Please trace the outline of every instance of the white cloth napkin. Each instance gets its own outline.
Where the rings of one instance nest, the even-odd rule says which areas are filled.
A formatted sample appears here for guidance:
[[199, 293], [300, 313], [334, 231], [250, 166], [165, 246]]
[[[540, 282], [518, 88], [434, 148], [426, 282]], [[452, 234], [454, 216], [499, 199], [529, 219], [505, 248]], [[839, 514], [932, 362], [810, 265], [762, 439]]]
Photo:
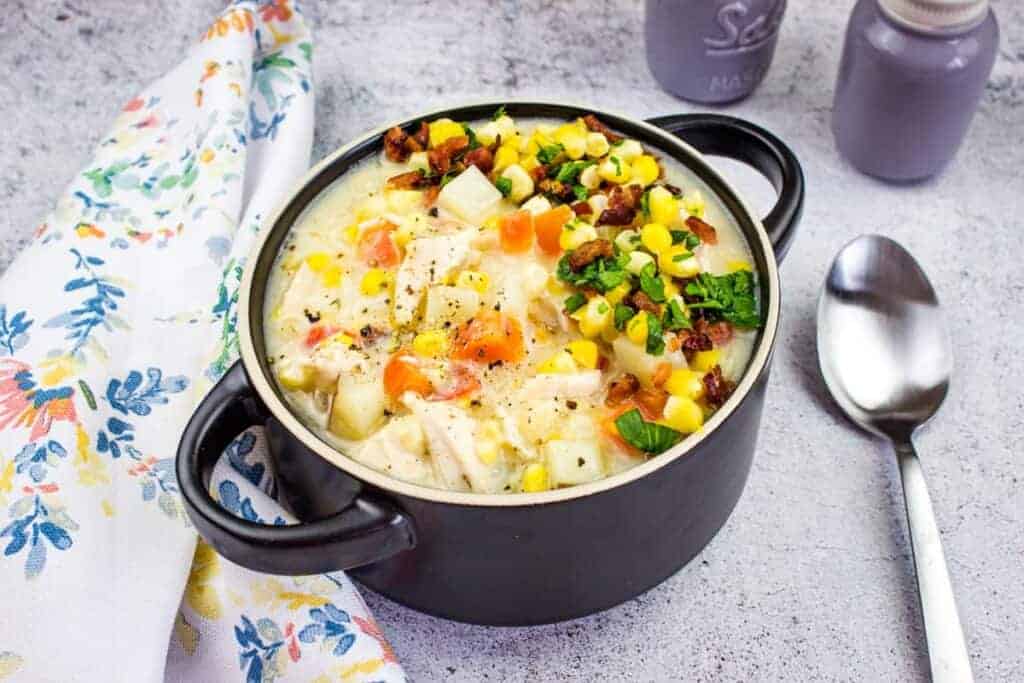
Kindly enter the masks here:
[[[180, 433], [196, 403], [237, 357], [236, 303], [241, 272], [260, 222], [308, 165], [313, 128], [312, 42], [299, 13], [286, 1], [234, 3], [218, 17], [179, 66], [125, 105], [91, 161], [73, 180], [26, 250], [0, 279], [0, 587], [0, 679], [19, 681], [139, 681], [404, 680], [402, 669], [354, 586], [342, 573], [290, 579], [255, 574], [228, 563], [198, 540], [181, 507], [172, 462]], [[246, 518], [286, 524], [286, 515], [267, 495], [273, 483], [257, 432], [239, 437], [218, 466], [212, 487], [224, 505]]]

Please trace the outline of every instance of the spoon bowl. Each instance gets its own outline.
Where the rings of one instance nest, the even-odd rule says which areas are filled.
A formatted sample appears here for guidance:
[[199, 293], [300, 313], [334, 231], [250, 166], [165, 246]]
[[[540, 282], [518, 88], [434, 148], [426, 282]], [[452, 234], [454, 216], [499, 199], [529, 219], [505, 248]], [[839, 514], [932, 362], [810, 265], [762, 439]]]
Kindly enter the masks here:
[[839, 252], [828, 274], [818, 308], [818, 339], [819, 360], [826, 385], [845, 413], [862, 428], [895, 439], [908, 440], [912, 431], [935, 415], [947, 392], [953, 365], [950, 341], [934, 289], [913, 257], [895, 241], [877, 234], [858, 237]]
[[820, 366], [825, 382], [837, 403], [851, 420], [870, 432], [889, 438], [893, 444], [901, 476], [932, 677], [938, 683], [960, 683], [974, 681], [930, 498], [912, 438], [915, 430], [935, 415], [948, 391], [953, 367], [951, 345], [935, 292], [920, 266], [904, 248], [891, 239], [876, 234], [857, 237], [840, 251], [829, 270], [819, 303], [817, 321], [817, 343]]

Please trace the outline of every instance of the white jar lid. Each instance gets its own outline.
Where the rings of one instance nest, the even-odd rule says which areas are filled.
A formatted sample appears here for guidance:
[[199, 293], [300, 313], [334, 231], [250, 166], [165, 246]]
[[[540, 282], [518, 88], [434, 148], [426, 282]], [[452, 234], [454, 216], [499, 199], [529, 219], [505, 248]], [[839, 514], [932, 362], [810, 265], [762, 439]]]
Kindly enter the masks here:
[[988, 12], [990, 0], [878, 0], [880, 7], [892, 19], [915, 29], [927, 32], [945, 32], [952, 29], [968, 29], [981, 22]]

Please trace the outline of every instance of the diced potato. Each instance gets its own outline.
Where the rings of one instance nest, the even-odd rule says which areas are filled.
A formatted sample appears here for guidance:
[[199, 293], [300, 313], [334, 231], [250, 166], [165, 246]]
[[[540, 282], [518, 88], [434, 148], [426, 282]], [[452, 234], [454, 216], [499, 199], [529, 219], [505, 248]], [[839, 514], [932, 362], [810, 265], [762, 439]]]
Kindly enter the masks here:
[[474, 130], [475, 134], [480, 144], [485, 147], [490, 147], [496, 140], [500, 133], [500, 129], [495, 121], [490, 121]]
[[623, 252], [631, 252], [637, 249], [641, 244], [640, 234], [636, 231], [631, 229], [627, 229], [622, 231], [616, 236], [614, 241], [616, 246]]
[[405, 215], [413, 211], [421, 208], [423, 203], [423, 192], [416, 190], [388, 190], [385, 194], [385, 199], [388, 205], [389, 210], [400, 215]]
[[615, 339], [612, 344], [616, 359], [622, 370], [635, 375], [645, 386], [649, 384], [660, 363], [666, 362], [666, 358], [662, 356], [654, 356], [646, 352], [645, 346], [635, 343], [629, 339], [627, 335], [622, 335]]
[[441, 327], [447, 322], [452, 326], [459, 325], [475, 315], [481, 304], [480, 295], [472, 288], [437, 285], [430, 287], [427, 291], [426, 301], [423, 318], [424, 324], [430, 327]]
[[420, 152], [416, 152], [410, 155], [408, 162], [410, 169], [415, 170], [421, 170], [428, 173], [431, 169], [427, 152], [423, 151]]
[[549, 276], [547, 271], [543, 267], [536, 263], [530, 262], [523, 268], [522, 275], [521, 284], [524, 295], [528, 299], [532, 299], [541, 295], [546, 289]]
[[629, 260], [626, 265], [626, 270], [635, 275], [639, 275], [646, 266], [654, 263], [654, 258], [646, 252], [638, 250], [629, 252]]
[[628, 139], [623, 141], [615, 147], [614, 153], [625, 161], [630, 162], [639, 157], [643, 154], [643, 149], [639, 141]]
[[494, 121], [498, 132], [501, 136], [503, 141], [506, 141], [516, 135], [516, 125], [511, 116], [503, 115]]
[[528, 211], [533, 215], [537, 215], [546, 212], [552, 208], [550, 201], [544, 195], [536, 195], [521, 205], [520, 209]]
[[577, 248], [584, 243], [598, 238], [598, 234], [595, 227], [582, 221], [574, 220], [566, 224], [561, 233], [559, 239], [559, 245], [562, 249], [567, 251]]
[[601, 178], [598, 171], [598, 167], [596, 164], [585, 167], [579, 177], [580, 184], [589, 190], [597, 189], [601, 183]]
[[[514, 202], [520, 202], [533, 193], [534, 189], [534, 183], [532, 178], [528, 172], [519, 164], [513, 164], [505, 168], [501, 173], [501, 177], [508, 179], [511, 183], [511, 190], [507, 198]], [[500, 198], [501, 194], [494, 188]]]
[[441, 189], [437, 199], [437, 205], [470, 223], [479, 225], [490, 215], [494, 213], [502, 197], [501, 193], [476, 166], [470, 166]]
[[609, 182], [619, 184], [624, 184], [628, 182], [632, 176], [632, 172], [629, 163], [617, 154], [612, 154], [598, 166], [598, 172], [601, 178]]
[[339, 379], [330, 414], [329, 431], [343, 438], [357, 440], [366, 438], [383, 422], [387, 399], [381, 382], [362, 378], [356, 378], [350, 375], [341, 375]]
[[587, 133], [586, 140], [586, 154], [592, 158], [599, 158], [605, 155], [610, 148], [607, 138], [604, 134], [596, 132]]
[[597, 194], [592, 196], [587, 200], [595, 217], [599, 217], [603, 211], [607, 208], [609, 200], [607, 196], [603, 194]]
[[683, 208], [690, 214], [699, 217], [703, 217], [706, 204], [702, 194], [697, 188], [692, 188], [684, 193], [682, 200]]
[[600, 450], [596, 442], [579, 440], [552, 440], [543, 445], [543, 453], [546, 460], [549, 479], [552, 486], [567, 485], [576, 485], [600, 479], [605, 475]]
[[286, 358], [275, 363], [275, 371], [278, 381], [284, 389], [295, 391], [307, 391], [313, 388], [314, 380], [313, 368], [307, 362]]

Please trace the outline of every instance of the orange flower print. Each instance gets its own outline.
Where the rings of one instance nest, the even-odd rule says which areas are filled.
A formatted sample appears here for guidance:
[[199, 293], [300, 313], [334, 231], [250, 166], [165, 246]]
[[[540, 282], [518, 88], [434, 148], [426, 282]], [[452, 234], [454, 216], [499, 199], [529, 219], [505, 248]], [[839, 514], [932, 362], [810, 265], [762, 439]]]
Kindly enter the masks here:
[[395, 653], [379, 627], [372, 618], [367, 619], [357, 616], [353, 616], [352, 618], [362, 631], [377, 641], [382, 650], [384, 662], [399, 663]]
[[220, 69], [219, 63], [211, 60], [206, 62], [204, 65], [204, 72], [200, 80], [201, 83], [216, 75]]
[[92, 237], [101, 239], [105, 237], [106, 233], [95, 225], [90, 223], [81, 222], [75, 227], [75, 231], [78, 236], [82, 238], [88, 238]]
[[292, 15], [292, 11], [288, 4], [288, 0], [273, 0], [261, 8], [261, 17], [264, 22], [277, 21], [285, 22], [291, 19]]
[[48, 434], [54, 421], [77, 422], [77, 415], [72, 397], [73, 389], [67, 386], [45, 389], [38, 387], [27, 364], [12, 360], [5, 360], [0, 365], [0, 429], [11, 427], [31, 427], [30, 440], [34, 441]]
[[207, 40], [228, 35], [231, 31], [252, 33], [254, 29], [254, 23], [252, 15], [250, 11], [246, 9], [234, 9], [215, 20], [201, 39], [202, 40]]
[[133, 112], [138, 110], [142, 108], [144, 104], [144, 100], [140, 97], [135, 97], [123, 106], [123, 111], [128, 112]]

